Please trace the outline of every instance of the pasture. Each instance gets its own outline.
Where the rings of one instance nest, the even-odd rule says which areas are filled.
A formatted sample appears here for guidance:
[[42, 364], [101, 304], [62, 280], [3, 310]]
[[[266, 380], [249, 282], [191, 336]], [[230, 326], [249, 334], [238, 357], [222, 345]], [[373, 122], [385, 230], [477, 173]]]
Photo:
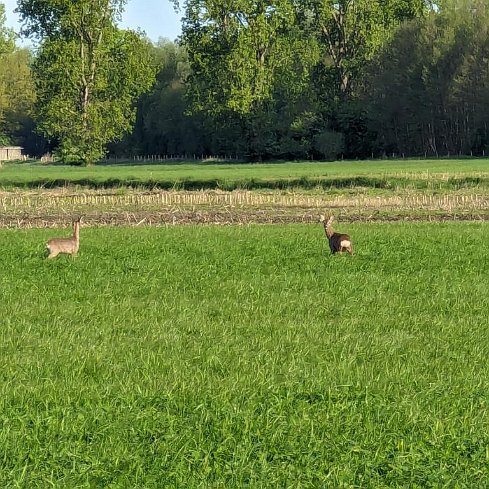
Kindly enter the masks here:
[[302, 162], [251, 164], [182, 163], [178, 164], [136, 165], [132, 163], [113, 165], [100, 165], [89, 167], [73, 167], [35, 162], [19, 164], [6, 163], [0, 171], [0, 188], [7, 190], [13, 188], [55, 188], [68, 185], [89, 188], [113, 188], [128, 187], [144, 189], [172, 189], [189, 190], [212, 189], [230, 190], [243, 189], [285, 189], [298, 188], [305, 190], [319, 188], [331, 191], [336, 189], [369, 188], [377, 191], [402, 189], [437, 190], [455, 190], [467, 188], [489, 188], [489, 159], [454, 159], [450, 160], [390, 160], [323, 162]]
[[68, 229], [0, 229], [0, 311], [1, 383], [0, 484], [4, 487], [159, 487], [192, 488], [269, 487], [332, 488], [455, 487], [480, 488], [489, 487], [489, 337], [487, 333], [489, 304], [489, 225], [483, 222], [401, 223], [339, 223], [354, 239], [356, 256], [329, 256], [321, 225], [117, 227], [82, 228], [80, 256], [45, 260], [44, 243], [50, 236], [68, 234]]

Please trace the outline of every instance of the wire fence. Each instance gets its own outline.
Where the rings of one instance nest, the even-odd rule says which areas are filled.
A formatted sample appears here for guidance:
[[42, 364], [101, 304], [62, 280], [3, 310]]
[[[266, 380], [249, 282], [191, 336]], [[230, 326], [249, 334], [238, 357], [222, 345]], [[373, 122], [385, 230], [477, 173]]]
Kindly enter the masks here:
[[105, 164], [117, 164], [130, 162], [136, 164], [153, 163], [169, 163], [173, 162], [177, 163], [182, 162], [235, 162], [244, 161], [236, 155], [229, 155], [225, 154], [221, 155], [193, 154], [190, 155], [186, 154], [181, 155], [175, 154], [166, 154], [162, 155], [156, 154], [151, 155], [116, 156], [110, 156], [101, 160], [100, 163]]

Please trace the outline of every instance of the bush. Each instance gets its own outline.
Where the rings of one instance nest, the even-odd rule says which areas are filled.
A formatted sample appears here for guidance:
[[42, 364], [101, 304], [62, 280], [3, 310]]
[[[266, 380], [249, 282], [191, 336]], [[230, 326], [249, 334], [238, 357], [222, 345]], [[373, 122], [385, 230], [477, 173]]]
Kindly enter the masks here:
[[317, 135], [314, 139], [314, 147], [316, 151], [322, 155], [325, 159], [329, 159], [333, 160], [337, 159], [340, 154], [344, 151], [344, 135], [341, 133], [329, 130], [327, 130]]

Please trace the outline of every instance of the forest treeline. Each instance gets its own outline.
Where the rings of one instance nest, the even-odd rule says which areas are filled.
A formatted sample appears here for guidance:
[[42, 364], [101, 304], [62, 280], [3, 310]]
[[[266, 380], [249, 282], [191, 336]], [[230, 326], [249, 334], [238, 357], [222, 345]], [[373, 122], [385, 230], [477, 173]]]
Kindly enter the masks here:
[[[229, 155], [250, 159], [320, 159], [380, 157], [391, 154], [409, 156], [481, 155], [489, 153], [489, 6], [485, 0], [449, 0], [438, 2], [419, 0], [233, 0], [187, 0], [176, 4], [183, 16], [182, 34], [177, 41], [161, 40], [153, 44], [138, 33], [117, 29], [117, 17], [126, 2], [105, 0], [105, 10], [96, 11], [92, 0], [81, 0], [79, 10], [62, 6], [64, 0], [47, 0], [41, 10], [36, 0], [19, 0], [19, 11], [24, 22], [23, 34], [37, 39], [36, 49], [17, 48], [13, 32], [5, 27], [4, 7], [0, 2], [0, 144], [21, 144], [31, 155], [55, 150], [64, 161], [90, 163], [107, 153], [122, 156], [145, 155]], [[58, 10], [48, 11], [51, 4]]]

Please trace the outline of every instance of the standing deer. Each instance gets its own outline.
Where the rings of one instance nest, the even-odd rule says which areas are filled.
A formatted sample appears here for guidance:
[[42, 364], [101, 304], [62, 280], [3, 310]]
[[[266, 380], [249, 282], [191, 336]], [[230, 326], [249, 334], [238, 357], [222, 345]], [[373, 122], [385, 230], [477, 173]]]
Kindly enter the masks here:
[[329, 242], [329, 246], [332, 254], [339, 252], [340, 254], [344, 251], [346, 251], [351, 255], [353, 255], [352, 243], [349, 235], [335, 232], [332, 227], [332, 223], [334, 218], [332, 215], [327, 221], [324, 215], [320, 215], [320, 221], [324, 224], [325, 233]]
[[73, 222], [73, 236], [66, 238], [53, 238], [48, 241], [46, 245], [49, 252], [48, 259], [54, 258], [60, 254], [68, 254], [74, 256], [78, 253], [79, 247], [79, 230], [81, 221], [81, 217], [74, 221]]

